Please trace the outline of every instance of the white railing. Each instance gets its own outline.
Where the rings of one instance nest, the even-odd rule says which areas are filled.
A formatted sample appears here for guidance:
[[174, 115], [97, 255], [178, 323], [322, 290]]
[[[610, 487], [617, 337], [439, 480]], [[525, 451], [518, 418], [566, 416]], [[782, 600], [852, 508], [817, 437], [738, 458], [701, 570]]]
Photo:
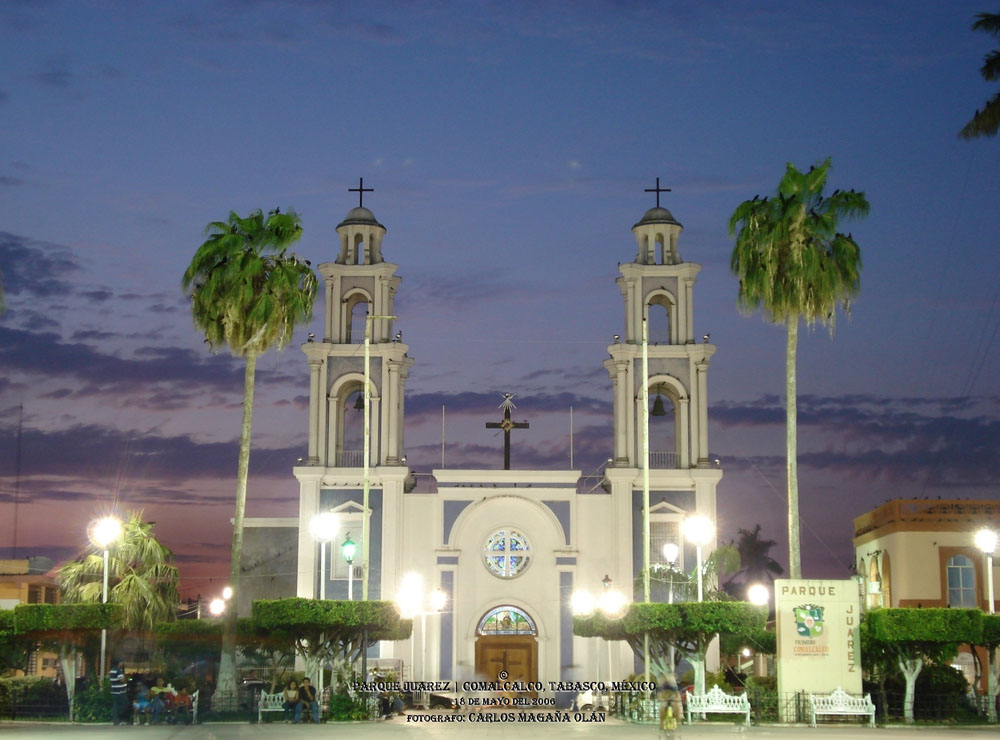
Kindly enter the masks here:
[[364, 454], [363, 450], [343, 450], [338, 453], [337, 462], [337, 467], [363, 467]]
[[680, 466], [680, 456], [675, 452], [655, 452], [651, 451], [649, 454], [649, 464], [651, 469], [678, 469]]

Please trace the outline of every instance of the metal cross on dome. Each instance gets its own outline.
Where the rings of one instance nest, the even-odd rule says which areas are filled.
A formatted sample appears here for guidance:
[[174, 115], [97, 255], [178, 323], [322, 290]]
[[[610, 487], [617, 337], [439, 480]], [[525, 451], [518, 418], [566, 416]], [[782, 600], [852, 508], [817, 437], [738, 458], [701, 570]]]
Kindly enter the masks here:
[[359, 207], [363, 207], [363, 196], [364, 192], [374, 192], [374, 188], [363, 188], [363, 176], [359, 180], [359, 188], [348, 188], [348, 192], [359, 192]]
[[660, 193], [665, 192], [671, 192], [671, 188], [660, 188], [660, 179], [658, 176], [656, 179], [656, 187], [652, 189], [649, 188], [645, 189], [645, 192], [654, 192], [656, 195], [656, 207], [660, 207]]
[[512, 400], [515, 395], [510, 393], [504, 393], [504, 400], [498, 408], [502, 409], [504, 413], [502, 422], [489, 422], [485, 424], [486, 428], [502, 429], [504, 433], [504, 470], [510, 470], [510, 433], [512, 429], [529, 428], [529, 422], [514, 422], [511, 418], [511, 411], [517, 408]]

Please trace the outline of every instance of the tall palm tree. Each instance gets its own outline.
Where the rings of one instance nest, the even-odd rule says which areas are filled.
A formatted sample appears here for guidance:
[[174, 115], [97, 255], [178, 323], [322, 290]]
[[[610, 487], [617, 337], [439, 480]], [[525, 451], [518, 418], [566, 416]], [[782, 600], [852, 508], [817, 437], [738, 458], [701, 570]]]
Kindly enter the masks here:
[[[291, 340], [294, 326], [311, 321], [317, 279], [309, 263], [287, 250], [301, 235], [301, 221], [294, 209], [282, 214], [278, 208], [265, 216], [259, 208], [244, 219], [231, 211], [226, 222], [212, 222], [205, 229], [208, 238], [197, 250], [182, 279], [182, 286], [190, 295], [194, 324], [203, 331], [212, 351], [224, 345], [235, 355], [245, 359], [244, 397], [236, 485], [236, 499], [229, 585], [233, 590], [232, 604], [237, 603], [253, 407], [256, 357], [274, 345], [280, 350]], [[220, 697], [236, 697], [235, 655], [237, 632], [236, 608], [229, 608], [224, 617], [222, 653], [217, 688]]]
[[[981, 136], [995, 136], [1000, 128], [1000, 91], [989, 99], [982, 110], [977, 110], [972, 118], [958, 134], [963, 138], [969, 139]], [[1000, 79], [1000, 49], [995, 49], [986, 55], [984, 64], [980, 69], [981, 75], [988, 81], [994, 81]], [[973, 30], [981, 30], [1000, 37], [1000, 13], [980, 13], [972, 27]]]
[[[745, 596], [743, 592], [748, 585], [755, 583], [768, 583], [783, 572], [782, 566], [770, 556], [770, 550], [777, 544], [774, 539], [761, 539], [761, 525], [757, 524], [752, 530], [739, 528], [734, 545], [740, 557], [740, 571], [726, 583], [727, 591], [741, 598]], [[740, 577], [740, 583], [736, 582], [736, 577]]]
[[827, 198], [822, 195], [832, 161], [828, 158], [804, 173], [788, 163], [775, 197], [755, 198], [739, 205], [730, 219], [729, 230], [736, 240], [731, 259], [731, 269], [740, 281], [738, 302], [741, 310], [749, 313], [760, 307], [771, 322], [785, 325], [787, 332], [786, 355], [786, 432], [789, 550], [790, 578], [801, 578], [796, 449], [796, 357], [799, 320], [804, 320], [808, 326], [818, 321], [833, 328], [837, 303], [849, 312], [850, 299], [859, 292], [861, 263], [860, 250], [852, 236], [836, 231], [841, 219], [866, 215], [870, 206], [862, 192], [836, 190]]
[[[154, 522], [142, 522], [142, 511], [131, 513], [124, 524], [121, 538], [109, 548], [108, 572], [109, 576], [108, 601], [123, 605], [123, 629], [143, 632], [151, 630], [159, 622], [173, 621], [179, 601], [178, 588], [178, 569], [174, 564], [172, 551], [153, 537]], [[103, 579], [103, 555], [98, 553], [91, 553], [78, 560], [68, 562], [60, 568], [58, 575], [62, 601], [66, 603], [98, 603], [102, 601]]]

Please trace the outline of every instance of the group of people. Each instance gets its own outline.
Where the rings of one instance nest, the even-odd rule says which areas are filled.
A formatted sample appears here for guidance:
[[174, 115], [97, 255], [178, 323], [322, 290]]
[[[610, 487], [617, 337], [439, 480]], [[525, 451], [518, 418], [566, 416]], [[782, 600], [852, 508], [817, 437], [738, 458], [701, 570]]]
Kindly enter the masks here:
[[301, 723], [304, 708], [309, 708], [313, 723], [320, 723], [320, 712], [316, 689], [312, 686], [309, 677], [304, 677], [300, 686], [295, 680], [291, 680], [283, 692], [284, 699], [283, 706], [285, 723], [289, 722], [289, 716], [292, 715], [294, 724]]
[[[185, 686], [178, 690], [169, 684], [165, 684], [163, 678], [158, 678], [151, 689], [141, 680], [136, 683], [132, 710], [140, 717], [145, 717], [146, 724], [158, 724], [162, 714], [171, 721], [190, 724], [192, 715], [192, 699]], [[114, 663], [108, 675], [112, 699], [112, 720], [114, 725], [118, 725], [127, 720], [129, 703], [128, 694], [128, 684], [121, 661], [119, 661]]]

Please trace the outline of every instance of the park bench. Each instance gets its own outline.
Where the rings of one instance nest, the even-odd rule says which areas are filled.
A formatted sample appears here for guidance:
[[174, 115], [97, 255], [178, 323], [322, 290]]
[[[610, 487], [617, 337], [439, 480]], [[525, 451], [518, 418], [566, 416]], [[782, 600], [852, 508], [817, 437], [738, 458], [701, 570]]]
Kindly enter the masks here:
[[816, 714], [837, 715], [867, 715], [869, 719], [869, 726], [875, 728], [875, 714], [876, 708], [871, 699], [871, 695], [867, 694], [863, 697], [851, 696], [839, 687], [829, 695], [809, 695], [811, 714], [811, 726], [816, 727]]
[[692, 724], [692, 714], [719, 713], [745, 714], [745, 723], [749, 728], [751, 707], [746, 694], [734, 695], [725, 694], [717, 685], [705, 694], [701, 695], [689, 695], [687, 703], [688, 723]]
[[283, 692], [278, 692], [273, 694], [262, 691], [259, 696], [258, 707], [258, 724], [262, 724], [262, 717], [264, 712], [284, 712], [284, 696]]

